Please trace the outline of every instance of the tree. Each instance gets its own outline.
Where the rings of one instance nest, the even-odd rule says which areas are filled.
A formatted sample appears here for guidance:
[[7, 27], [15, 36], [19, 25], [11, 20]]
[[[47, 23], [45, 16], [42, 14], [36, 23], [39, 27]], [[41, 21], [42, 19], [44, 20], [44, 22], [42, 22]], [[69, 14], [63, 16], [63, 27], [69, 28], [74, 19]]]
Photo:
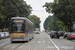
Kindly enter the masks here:
[[44, 22], [44, 28], [46, 31], [49, 27], [49, 29], [53, 29], [53, 26], [50, 24], [53, 24], [53, 16], [48, 16]]
[[4, 14], [5, 9], [6, 10], [4, 6], [2, 5], [3, 1], [4, 0], [0, 0], [0, 29], [1, 27], [3, 31], [3, 27], [6, 26], [2, 23], [4, 23], [4, 20], [6, 17]]
[[52, 3], [47, 3], [42, 7], [46, 7], [46, 10], [49, 14], [50, 12], [54, 14], [55, 18], [56, 17], [64, 23], [64, 25], [68, 26], [70, 29], [71, 32], [72, 30], [72, 28], [71, 28], [73, 24], [73, 23], [75, 20], [74, 21], [75, 17], [75, 0], [54, 0], [54, 2]]
[[0, 0], [0, 23], [1, 21], [0, 26], [1, 26], [0, 29], [7, 27], [8, 28], [9, 27], [10, 19], [13, 17], [18, 17], [16, 16], [23, 17], [27, 17], [27, 19], [30, 14], [32, 10], [31, 6], [27, 4], [24, 0]]
[[49, 30], [47, 29], [51, 30], [60, 31], [64, 31], [65, 29], [65, 27], [62, 21], [60, 21], [57, 17], [53, 16], [48, 16], [45, 21], [44, 24], [44, 26], [45, 30]]
[[32, 10], [32, 7], [30, 5], [26, 4], [27, 3], [23, 0], [15, 0], [14, 2], [18, 10], [18, 16], [22, 16], [23, 17], [24, 16], [28, 18], [28, 17], [30, 14]]
[[18, 11], [15, 5], [14, 5], [12, 0], [3, 0], [3, 6], [5, 7], [6, 11], [4, 11], [5, 13], [3, 14], [7, 17], [4, 19], [6, 21], [2, 24], [5, 24], [5, 26], [3, 26], [8, 28], [9, 27], [10, 19], [13, 17], [17, 16], [17, 13]]
[[36, 28], [40, 28], [40, 21], [41, 23], [40, 18], [35, 15], [32, 15], [28, 18], [33, 22], [34, 26], [34, 30]]

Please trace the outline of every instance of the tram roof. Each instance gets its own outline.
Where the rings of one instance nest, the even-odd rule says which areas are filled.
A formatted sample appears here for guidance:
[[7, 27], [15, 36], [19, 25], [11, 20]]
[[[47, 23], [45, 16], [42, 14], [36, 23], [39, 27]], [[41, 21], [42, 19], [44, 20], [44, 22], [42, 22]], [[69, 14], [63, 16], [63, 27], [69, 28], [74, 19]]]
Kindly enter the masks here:
[[33, 24], [33, 22], [31, 22], [28, 18], [24, 17], [13, 17], [10, 19], [24, 19], [28, 21]]

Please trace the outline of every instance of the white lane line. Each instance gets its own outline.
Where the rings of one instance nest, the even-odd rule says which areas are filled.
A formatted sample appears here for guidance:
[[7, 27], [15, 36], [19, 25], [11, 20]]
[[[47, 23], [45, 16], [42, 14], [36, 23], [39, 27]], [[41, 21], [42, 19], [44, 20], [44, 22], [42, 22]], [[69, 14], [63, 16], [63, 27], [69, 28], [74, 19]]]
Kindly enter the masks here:
[[60, 50], [58, 46], [52, 41], [50, 37], [47, 36], [47, 33], [46, 35], [56, 48], [58, 50]]
[[[37, 43], [45, 43], [45, 41], [37, 41]], [[34, 43], [35, 43], [35, 41], [31, 42]]]

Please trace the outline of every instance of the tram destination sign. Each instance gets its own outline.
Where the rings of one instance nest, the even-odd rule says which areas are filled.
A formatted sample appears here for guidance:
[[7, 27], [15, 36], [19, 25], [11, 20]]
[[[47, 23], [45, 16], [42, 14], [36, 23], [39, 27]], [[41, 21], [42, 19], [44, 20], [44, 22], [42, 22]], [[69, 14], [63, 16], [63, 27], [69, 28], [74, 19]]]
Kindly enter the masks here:
[[13, 20], [13, 22], [23, 22], [23, 20]]

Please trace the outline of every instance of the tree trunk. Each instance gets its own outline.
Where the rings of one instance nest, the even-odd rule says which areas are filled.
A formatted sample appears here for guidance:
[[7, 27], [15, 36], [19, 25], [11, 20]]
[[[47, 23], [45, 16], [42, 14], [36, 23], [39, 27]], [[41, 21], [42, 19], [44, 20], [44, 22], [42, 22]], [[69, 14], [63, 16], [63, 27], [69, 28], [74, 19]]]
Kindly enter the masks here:
[[2, 32], [4, 32], [4, 29], [2, 27]]
[[72, 32], [73, 32], [73, 29], [70, 27], [72, 26], [70, 21], [69, 27], [69, 31]]

